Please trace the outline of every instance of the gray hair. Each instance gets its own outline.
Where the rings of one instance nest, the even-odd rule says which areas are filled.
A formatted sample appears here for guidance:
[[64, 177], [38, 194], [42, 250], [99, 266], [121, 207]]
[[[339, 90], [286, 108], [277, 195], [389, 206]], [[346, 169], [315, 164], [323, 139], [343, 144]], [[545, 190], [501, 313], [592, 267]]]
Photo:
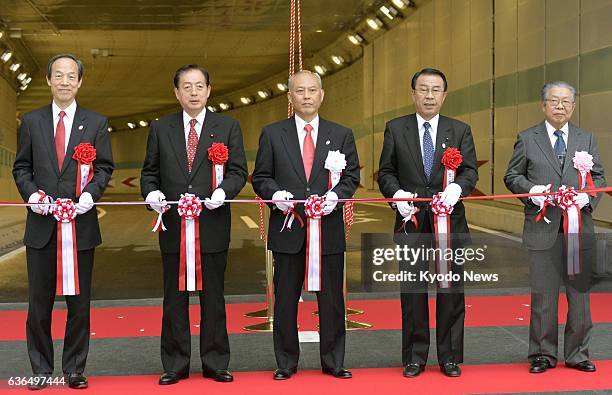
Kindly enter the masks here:
[[543, 86], [541, 92], [541, 99], [544, 103], [548, 97], [549, 92], [551, 88], [555, 87], [560, 88], [565, 88], [569, 90], [571, 94], [573, 103], [575, 101], [576, 95], [576, 89], [570, 84], [564, 81], [555, 81], [547, 83]]
[[296, 76], [301, 75], [310, 75], [315, 76], [318, 82], [321, 89], [323, 88], [322, 80], [319, 74], [311, 71], [309, 70], [304, 69], [304, 70], [299, 71], [290, 76], [288, 80], [288, 88], [290, 91], [293, 85], [293, 80]]
[[62, 53], [54, 56], [48, 61], [47, 72], [47, 79], [51, 80], [52, 70], [52, 66], [54, 63], [56, 61], [63, 58], [67, 58], [73, 60], [77, 64], [78, 72], [78, 80], [80, 81], [83, 75], [84, 69], [82, 62], [73, 55], [68, 53]]

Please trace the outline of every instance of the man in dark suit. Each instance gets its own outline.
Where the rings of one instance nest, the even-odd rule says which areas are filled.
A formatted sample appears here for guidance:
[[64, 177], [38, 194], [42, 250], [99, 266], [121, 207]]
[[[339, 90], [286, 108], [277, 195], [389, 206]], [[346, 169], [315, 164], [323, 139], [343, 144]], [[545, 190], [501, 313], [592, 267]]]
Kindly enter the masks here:
[[[240, 191], [246, 182], [247, 168], [241, 129], [238, 121], [224, 115], [207, 111], [205, 106], [211, 90], [209, 75], [206, 70], [195, 64], [189, 64], [178, 69], [174, 78], [174, 92], [184, 111], [163, 117], [151, 124], [146, 155], [141, 175], [141, 193], [152, 208], [159, 212], [163, 210], [165, 200], [178, 201], [181, 194], [189, 193], [206, 198], [199, 222], [201, 261], [203, 288], [199, 293], [201, 313], [200, 357], [202, 362], [203, 376], [221, 382], [231, 382], [234, 378], [228, 370], [230, 353], [226, 322], [224, 291], [224, 276], [230, 239], [231, 213], [229, 204], [224, 204], [224, 199], [233, 199]], [[160, 385], [174, 384], [189, 375], [191, 348], [190, 344], [189, 295], [187, 291], [179, 291], [179, 272], [181, 232], [181, 220], [175, 205], [162, 216], [168, 230], [160, 232], [159, 240], [163, 264], [164, 289], [163, 315], [161, 341], [161, 357], [164, 371], [159, 380]], [[213, 191], [213, 164], [206, 153], [213, 143], [223, 143], [229, 150], [222, 181]]]
[[[535, 221], [539, 211], [543, 207], [547, 198], [543, 196], [535, 196], [522, 200], [525, 205], [523, 244], [528, 249], [530, 264], [531, 306], [529, 356], [531, 373], [541, 373], [556, 366], [558, 341], [558, 303], [560, 286], [565, 283], [568, 311], [564, 342], [564, 357], [567, 366], [584, 372], [593, 372], [597, 369], [589, 359], [588, 347], [591, 341], [592, 324], [589, 303], [590, 266], [595, 255], [593, 213], [602, 194], [592, 197], [585, 193], [578, 193], [577, 198], [582, 225], [582, 242], [580, 250], [583, 262], [583, 270], [576, 275], [568, 276], [567, 259], [564, 249], [564, 237], [562, 211], [559, 207], [549, 207], [545, 216], [549, 221]], [[577, 151], [585, 151], [592, 155], [593, 166], [591, 174], [595, 188], [605, 186], [604, 170], [602, 166], [596, 139], [591, 132], [577, 127], [569, 122], [575, 107], [576, 89], [565, 82], [557, 81], [545, 85], [542, 90], [541, 105], [545, 121], [519, 133], [504, 180], [508, 189], [515, 193], [542, 193], [548, 190], [554, 191], [563, 185], [581, 189], [577, 171], [572, 161]]]
[[[312, 195], [325, 196], [322, 225], [320, 290], [317, 294], [320, 322], [320, 353], [323, 372], [339, 378], [351, 378], [351, 373], [343, 367], [345, 347], [345, 309], [343, 297], [343, 253], [345, 249], [345, 236], [341, 204], [337, 206], [337, 198], [351, 198], [359, 183], [359, 163], [352, 131], [342, 126], [320, 118], [317, 113], [324, 96], [320, 76], [309, 71], [301, 71], [290, 77], [288, 97], [295, 110], [295, 116], [264, 127], [261, 133], [252, 181], [255, 192], [264, 199], [288, 200], [274, 204], [269, 222], [268, 247], [274, 254], [275, 317], [273, 330], [274, 348], [278, 367], [273, 377], [278, 380], [289, 379], [297, 370], [299, 351], [297, 324], [298, 303], [305, 278], [306, 246], [306, 227], [300, 227], [296, 220], [291, 231], [282, 230], [286, 212], [293, 208], [302, 219], [306, 220], [303, 204], [290, 203], [290, 199], [305, 199]], [[330, 151], [338, 151], [345, 155], [346, 165], [336, 186], [329, 190], [329, 171], [324, 168], [324, 163]]]
[[[440, 115], [440, 109], [447, 95], [447, 81], [443, 73], [437, 69], [426, 68], [416, 73], [411, 81], [412, 95], [417, 113], [393, 119], [386, 124], [383, 147], [380, 159], [379, 188], [384, 196], [390, 198], [432, 197], [442, 191], [442, 204], [454, 207], [450, 218], [453, 247], [458, 247], [470, 241], [464, 206], [459, 197], [470, 195], [478, 179], [475, 150], [470, 126], [462, 122]], [[450, 289], [438, 289], [436, 300], [436, 337], [438, 362], [443, 373], [452, 378], [462, 374], [458, 365], [463, 361], [463, 341], [465, 306], [461, 282], [452, 284]], [[426, 283], [415, 289], [402, 289], [401, 297], [402, 319], [402, 359], [405, 377], [416, 377], [423, 371], [428, 357], [429, 341], [428, 296]], [[403, 218], [413, 214], [408, 202], [398, 202], [395, 226], [396, 235], [394, 239], [397, 243], [422, 244], [426, 247], [431, 244], [434, 231], [433, 214], [428, 204], [416, 204], [420, 210], [416, 215], [419, 225], [418, 229], [408, 223], [402, 228]], [[459, 149], [464, 159], [457, 170], [454, 182], [444, 186], [444, 166], [440, 163], [444, 151], [452, 147]], [[428, 262], [421, 261], [410, 270], [428, 270]], [[462, 271], [460, 265], [453, 265], [453, 273]], [[412, 237], [398, 232], [400, 228], [405, 229]]]
[[[65, 297], [68, 311], [61, 370], [68, 376], [68, 383], [71, 388], [86, 388], [88, 384], [84, 372], [89, 347], [91, 280], [95, 247], [102, 243], [96, 210], [92, 210], [95, 201], [99, 200], [106, 187], [114, 168], [106, 118], [76, 104], [75, 97], [82, 83], [83, 64], [71, 54], [60, 54], [51, 58], [48, 64], [47, 79], [53, 98], [52, 104], [25, 114], [22, 119], [13, 174], [18, 189], [23, 199], [31, 203], [50, 203], [52, 198], [69, 198], [78, 203], [76, 207], [77, 261], [79, 293]], [[29, 305], [26, 329], [29, 356], [33, 372], [36, 376], [49, 377], [54, 370], [53, 345], [51, 334], [51, 316], [56, 293], [57, 235], [57, 222], [51, 214], [49, 206], [39, 206], [28, 209], [24, 242], [26, 248], [29, 294]], [[96, 148], [96, 158], [93, 164], [93, 178], [84, 188], [78, 199], [76, 193], [78, 162], [72, 158], [75, 147], [81, 143], [90, 143]], [[31, 389], [38, 389], [46, 385], [46, 380], [38, 379], [39, 385], [33, 385]]]

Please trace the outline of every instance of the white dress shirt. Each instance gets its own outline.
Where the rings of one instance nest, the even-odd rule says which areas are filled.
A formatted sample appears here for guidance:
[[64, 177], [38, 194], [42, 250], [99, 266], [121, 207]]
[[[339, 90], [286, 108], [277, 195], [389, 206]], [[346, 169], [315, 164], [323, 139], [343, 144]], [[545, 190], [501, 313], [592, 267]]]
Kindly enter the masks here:
[[425, 131], [425, 127], [423, 126], [425, 122], [429, 122], [430, 126], [430, 133], [435, 153], [436, 143], [437, 131], [439, 119], [439, 114], [436, 114], [431, 120], [427, 121], [424, 119], [417, 113], [416, 115], [419, 134], [420, 145], [422, 157], [424, 156], [423, 139]]
[[60, 119], [59, 115], [61, 111], [64, 111], [66, 115], [63, 118], [65, 129], [65, 133], [64, 152], [66, 152], [68, 145], [71, 133], [73, 123], [77, 107], [76, 100], [73, 101], [67, 108], [63, 110], [53, 101], [52, 106], [53, 123], [54, 137], [55, 137], [57, 129], [57, 125]]
[[[547, 121], [545, 121], [545, 124], [547, 132], [553, 148], [553, 153], [554, 151], [554, 147], [557, 140], [557, 136], [554, 133], [557, 129], [553, 126]], [[567, 121], [562, 127], [560, 130], [563, 132], [562, 137], [565, 143], [566, 148], [567, 150], [568, 145], [569, 129]]]
[[313, 128], [311, 132], [311, 136], [313, 140], [315, 148], [316, 146], [318, 133], [319, 123], [319, 116], [317, 115], [312, 121], [308, 122], [302, 119], [297, 115], [295, 115], [295, 119], [296, 127], [298, 135], [298, 139], [300, 146], [300, 150], [303, 156], [303, 150], [304, 140], [307, 133], [305, 129], [305, 124], [310, 124]]
[[[195, 117], [196, 121], [195, 129], [199, 140], [205, 118], [206, 112], [206, 107]], [[193, 118], [183, 110], [183, 121], [185, 138], [186, 148], [188, 148], [188, 140], [189, 132], [191, 128], [190, 122]]]

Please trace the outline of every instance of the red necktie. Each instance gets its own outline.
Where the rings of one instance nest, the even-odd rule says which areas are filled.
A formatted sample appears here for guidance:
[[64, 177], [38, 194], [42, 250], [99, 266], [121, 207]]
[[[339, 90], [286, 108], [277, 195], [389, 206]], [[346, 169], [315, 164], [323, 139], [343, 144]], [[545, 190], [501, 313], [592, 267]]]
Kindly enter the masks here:
[[314, 158], [315, 145], [311, 133], [313, 128], [310, 124], [306, 124], [304, 128], [306, 131], [306, 135], [304, 139], [303, 146], [303, 154], [302, 152], [304, 168], [306, 176], [307, 181], [309, 180]]
[[187, 148], [188, 169], [190, 173], [191, 172], [194, 159], [197, 148], [198, 142], [198, 137], [195, 128], [197, 121], [196, 119], [191, 119], [190, 124], [190, 130], [188, 135]]
[[58, 163], [59, 168], [61, 171], [63, 164], [65, 157], [65, 126], [62, 118], [66, 115], [64, 111], [60, 111], [59, 116], [59, 120], [57, 124], [55, 138], [55, 146]]

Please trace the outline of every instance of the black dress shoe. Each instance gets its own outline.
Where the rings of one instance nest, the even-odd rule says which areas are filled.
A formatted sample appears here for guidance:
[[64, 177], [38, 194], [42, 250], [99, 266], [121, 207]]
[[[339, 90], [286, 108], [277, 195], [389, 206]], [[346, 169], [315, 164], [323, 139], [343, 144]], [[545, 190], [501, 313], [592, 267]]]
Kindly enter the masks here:
[[70, 373], [68, 376], [68, 382], [69, 388], [76, 389], [84, 389], [88, 387], [88, 382], [86, 377], [81, 373]]
[[203, 371], [202, 375], [206, 378], [211, 378], [218, 382], [231, 382], [233, 381], [233, 377], [231, 373], [227, 370], [217, 370], [215, 371]]
[[322, 368], [322, 372], [325, 374], [331, 375], [336, 378], [338, 378], [347, 379], [352, 378], [352, 373], [348, 370], [341, 368], [339, 370], [335, 370], [327, 368]]
[[37, 374], [32, 376], [32, 381], [28, 385], [28, 389], [31, 390], [41, 390], [45, 388], [49, 385], [51, 374]]
[[294, 374], [297, 372], [297, 368], [293, 368], [289, 369], [278, 369], [274, 372], [273, 376], [274, 380], [284, 380], [288, 379]]
[[459, 367], [456, 363], [452, 362], [448, 362], [441, 365], [440, 364], [440, 369], [446, 376], [451, 377], [458, 377], [461, 375], [461, 371]]
[[538, 356], [531, 361], [531, 364], [529, 372], [532, 373], [542, 373], [551, 368], [553, 368], [552, 364], [550, 362], [547, 358], [540, 356]]
[[596, 366], [590, 361], [587, 360], [576, 364], [566, 364], [567, 367], [585, 372], [595, 372], [596, 370]]
[[174, 372], [165, 372], [160, 376], [159, 381], [159, 385], [170, 385], [178, 383], [178, 381], [186, 378], [190, 375], [188, 373], [180, 375]]
[[421, 365], [416, 363], [408, 363], [404, 368], [403, 372], [403, 376], [411, 378], [416, 377], [425, 370], [425, 365]]

